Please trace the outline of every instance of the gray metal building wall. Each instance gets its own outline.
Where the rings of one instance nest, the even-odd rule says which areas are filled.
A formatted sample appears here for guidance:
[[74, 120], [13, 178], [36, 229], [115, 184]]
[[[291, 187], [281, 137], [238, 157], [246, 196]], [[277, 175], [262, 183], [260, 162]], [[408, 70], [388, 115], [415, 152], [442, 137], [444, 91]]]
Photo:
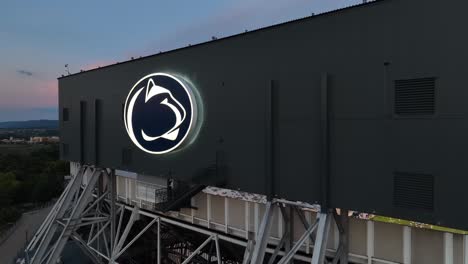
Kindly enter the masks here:
[[[463, 202], [466, 198], [467, 144], [467, 92], [465, 88], [467, 36], [463, 33], [467, 23], [465, 12], [468, 4], [462, 1], [447, 4], [434, 0], [421, 1], [384, 0], [292, 22], [78, 74], [59, 79], [59, 100], [63, 159], [134, 171], [151, 175], [168, 175], [187, 180], [198, 179], [218, 158], [221, 171], [216, 179], [201, 179], [206, 183], [250, 192], [269, 194], [293, 200], [324, 203], [330, 207], [348, 208], [460, 228], [468, 228], [468, 216]], [[203, 100], [204, 120], [199, 135], [192, 144], [174, 153], [161, 156], [144, 153], [134, 146], [126, 134], [122, 116], [123, 103], [131, 87], [141, 77], [154, 72], [174, 73], [184, 77], [195, 85]], [[394, 106], [418, 111], [418, 100], [395, 103], [395, 80], [421, 80], [418, 78], [434, 78], [434, 113], [423, 115], [397, 115]], [[323, 104], [329, 102], [330, 175], [325, 174]], [[122, 163], [122, 152], [130, 150], [132, 160]], [[274, 139], [269, 139], [270, 118], [273, 122]], [[69, 121], [62, 120], [65, 107], [69, 113]], [[275, 150], [273, 160], [268, 159], [271, 147]], [[328, 100], [322, 97], [324, 89], [329, 91]], [[405, 102], [415, 105], [405, 108]], [[271, 102], [274, 110], [268, 110]]]

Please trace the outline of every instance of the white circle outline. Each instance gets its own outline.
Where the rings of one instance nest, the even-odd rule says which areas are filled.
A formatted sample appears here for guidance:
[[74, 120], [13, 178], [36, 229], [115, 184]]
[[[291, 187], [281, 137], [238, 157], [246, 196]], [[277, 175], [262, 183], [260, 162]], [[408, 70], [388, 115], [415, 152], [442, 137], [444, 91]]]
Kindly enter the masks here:
[[[132, 141], [137, 147], [146, 152], [152, 154], [157, 154], [155, 155], [164, 154], [170, 152], [180, 146], [185, 140], [190, 133], [192, 128], [193, 120], [197, 115], [195, 110], [194, 101], [192, 98], [193, 94], [186, 86], [183, 81], [179, 80], [178, 78], [173, 75], [168, 74], [158, 72], [160, 73], [154, 73], [146, 75], [136, 82], [129, 92], [125, 101], [124, 110], [124, 124], [128, 135]], [[131, 95], [133, 91], [143, 80], [153, 76], [165, 76], [173, 79], [177, 81], [184, 89], [188, 96], [190, 102], [191, 112], [191, 116], [189, 126], [183, 138], [174, 146], [166, 150], [162, 151], [150, 151], [144, 148], [136, 139], [134, 132], [133, 134], [134, 140], [130, 134], [127, 124], [127, 105]]]

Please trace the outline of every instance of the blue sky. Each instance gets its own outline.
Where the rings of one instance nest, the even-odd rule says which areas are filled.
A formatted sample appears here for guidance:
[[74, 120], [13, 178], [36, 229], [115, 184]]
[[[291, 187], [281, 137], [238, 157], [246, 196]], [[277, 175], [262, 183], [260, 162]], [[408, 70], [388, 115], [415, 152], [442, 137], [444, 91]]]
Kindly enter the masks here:
[[102, 66], [136, 57], [147, 55], [209, 40], [211, 36], [222, 37], [278, 23], [363, 2], [355, 0], [245, 0], [229, 1], [225, 0], [207, 1], [131, 1], [127, 0], [99, 1], [82, 0], [78, 1], [29, 1], [3, 0], [0, 7], [0, 121], [40, 119], [57, 119], [57, 77], [65, 73], [64, 65], [68, 63], [71, 72]]

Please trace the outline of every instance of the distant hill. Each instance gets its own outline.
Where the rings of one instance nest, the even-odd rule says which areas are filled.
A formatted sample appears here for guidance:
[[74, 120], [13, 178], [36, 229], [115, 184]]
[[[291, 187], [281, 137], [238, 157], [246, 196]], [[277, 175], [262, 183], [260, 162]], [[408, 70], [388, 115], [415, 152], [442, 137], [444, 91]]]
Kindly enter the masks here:
[[0, 122], [0, 129], [12, 129], [31, 128], [39, 128], [54, 129], [58, 129], [58, 120], [31, 120], [27, 121], [16, 121]]

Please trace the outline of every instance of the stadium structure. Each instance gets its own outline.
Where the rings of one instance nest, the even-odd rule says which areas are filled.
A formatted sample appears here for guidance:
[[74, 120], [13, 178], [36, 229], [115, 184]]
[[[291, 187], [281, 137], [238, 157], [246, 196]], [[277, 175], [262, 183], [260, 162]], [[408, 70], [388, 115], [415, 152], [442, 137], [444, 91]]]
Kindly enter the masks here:
[[381, 0], [284, 23], [59, 78], [61, 158], [70, 162], [72, 178], [51, 212], [27, 247], [23, 263], [57, 263], [67, 243], [77, 243], [93, 263], [269, 263], [291, 263], [468, 264], [468, 226], [467, 201], [468, 141], [468, 90], [465, 85], [468, 38], [466, 33], [468, 2]]

